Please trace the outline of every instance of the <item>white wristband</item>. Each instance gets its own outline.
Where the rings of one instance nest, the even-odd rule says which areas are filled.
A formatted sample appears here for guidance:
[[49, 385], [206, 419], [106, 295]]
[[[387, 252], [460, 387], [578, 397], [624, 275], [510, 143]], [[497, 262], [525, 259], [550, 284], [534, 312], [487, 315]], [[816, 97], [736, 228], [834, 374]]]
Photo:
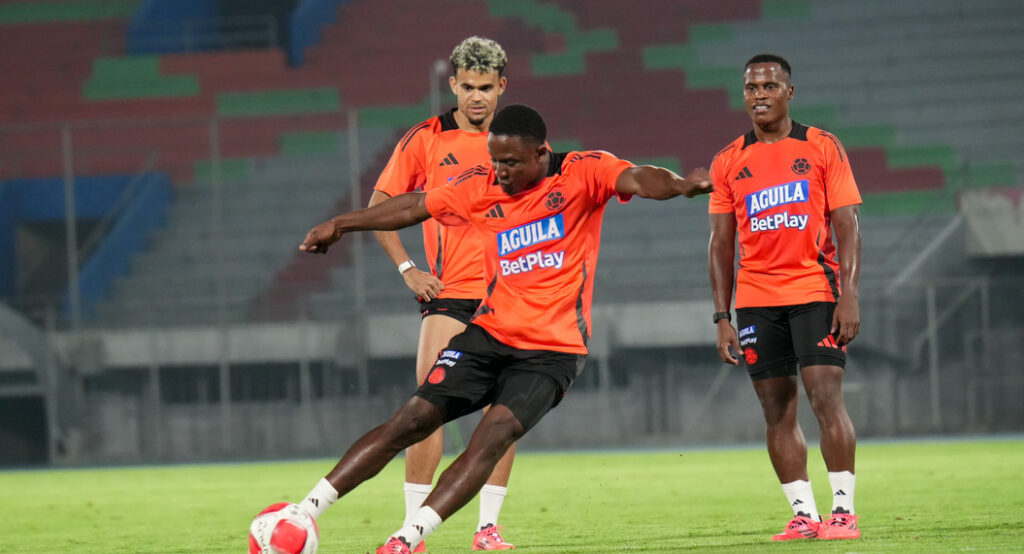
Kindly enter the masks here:
[[414, 262], [411, 260], [407, 260], [399, 265], [397, 269], [398, 269], [399, 273], [404, 274], [408, 270], [414, 267], [416, 267]]

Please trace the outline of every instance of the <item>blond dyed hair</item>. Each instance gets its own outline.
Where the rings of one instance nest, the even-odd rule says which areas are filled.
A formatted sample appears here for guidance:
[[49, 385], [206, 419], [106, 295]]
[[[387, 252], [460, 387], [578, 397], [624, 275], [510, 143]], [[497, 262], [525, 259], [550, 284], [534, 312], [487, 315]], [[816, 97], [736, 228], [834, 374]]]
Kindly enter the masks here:
[[453, 76], [460, 69], [484, 73], [495, 71], [501, 76], [507, 62], [507, 56], [500, 44], [493, 40], [477, 36], [473, 36], [463, 40], [453, 49], [450, 59]]

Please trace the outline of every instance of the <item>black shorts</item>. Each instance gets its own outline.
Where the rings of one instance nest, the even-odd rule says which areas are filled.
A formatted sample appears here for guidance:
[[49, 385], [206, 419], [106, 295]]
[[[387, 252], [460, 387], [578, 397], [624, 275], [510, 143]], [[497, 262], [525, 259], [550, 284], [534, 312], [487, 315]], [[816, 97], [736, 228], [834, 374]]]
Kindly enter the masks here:
[[438, 406], [446, 423], [491, 404], [500, 404], [509, 408], [526, 431], [533, 427], [546, 413], [560, 402], [583, 366], [587, 356], [546, 350], [526, 350], [514, 348], [499, 342], [478, 325], [470, 324], [464, 332], [456, 335], [442, 351], [424, 382], [414, 394]]
[[832, 302], [814, 302], [806, 304], [787, 306], [737, 309], [737, 326], [743, 357], [752, 380], [796, 375], [798, 365], [800, 369], [810, 366], [826, 365], [844, 368], [846, 360], [846, 348], [837, 346], [834, 336], [830, 334], [832, 319], [836, 304]]
[[436, 299], [428, 301], [419, 300], [419, 309], [423, 318], [433, 315], [445, 315], [468, 325], [480, 305], [481, 299], [453, 299]]

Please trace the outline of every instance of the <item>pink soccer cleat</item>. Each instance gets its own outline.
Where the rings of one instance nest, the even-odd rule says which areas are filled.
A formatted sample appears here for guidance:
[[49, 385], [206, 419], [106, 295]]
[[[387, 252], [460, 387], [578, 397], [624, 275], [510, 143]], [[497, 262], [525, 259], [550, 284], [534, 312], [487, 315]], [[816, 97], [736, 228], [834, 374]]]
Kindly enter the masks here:
[[825, 540], [848, 539], [860, 539], [861, 533], [857, 523], [858, 515], [846, 513], [833, 513], [829, 519], [821, 525], [821, 530], [818, 537]]
[[503, 529], [503, 526], [497, 525], [489, 525], [482, 529], [475, 534], [473, 542], [473, 550], [506, 550], [515, 549], [515, 545], [505, 542], [500, 533]]
[[413, 550], [413, 554], [417, 554], [424, 553], [426, 552], [425, 541], [421, 541]]
[[406, 541], [398, 537], [391, 537], [385, 544], [376, 550], [376, 554], [412, 554], [410, 546]]
[[821, 523], [802, 515], [798, 515], [789, 521], [784, 531], [771, 537], [773, 541], [781, 541], [799, 539], [810, 539], [817, 538], [821, 527]]

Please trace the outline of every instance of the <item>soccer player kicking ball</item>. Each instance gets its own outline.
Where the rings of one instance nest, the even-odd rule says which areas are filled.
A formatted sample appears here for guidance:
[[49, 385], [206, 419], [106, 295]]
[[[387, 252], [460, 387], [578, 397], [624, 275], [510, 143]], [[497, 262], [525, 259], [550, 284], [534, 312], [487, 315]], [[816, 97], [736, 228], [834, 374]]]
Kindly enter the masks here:
[[344, 214], [311, 229], [299, 249], [322, 254], [346, 233], [363, 230], [396, 230], [433, 218], [445, 225], [471, 225], [482, 234], [488, 286], [484, 299], [467, 329], [453, 338], [435, 361], [426, 380], [392, 417], [357, 440], [334, 467], [309, 493], [301, 505], [317, 519], [330, 505], [381, 470], [399, 452], [426, 437], [447, 422], [491, 405], [476, 427], [464, 452], [446, 469], [415, 515], [376, 550], [380, 554], [407, 554], [477, 494], [504, 453], [561, 400], [584, 365], [591, 324], [591, 304], [603, 213], [608, 200], [628, 201], [633, 195], [661, 200], [683, 195], [690, 197], [711, 191], [707, 170], [693, 169], [685, 179], [666, 169], [648, 166], [637, 167], [601, 150], [555, 154], [545, 146], [546, 127], [540, 115], [528, 106], [514, 105], [497, 112], [491, 124], [487, 145], [492, 163], [471, 168], [452, 181], [451, 186], [399, 195], [369, 208]]
[[[861, 537], [854, 509], [855, 433], [843, 401], [842, 384], [847, 345], [859, 332], [858, 285], [861, 251], [857, 212], [861, 199], [844, 149], [836, 137], [817, 128], [804, 126], [789, 119], [788, 105], [793, 95], [790, 64], [779, 56], [763, 54], [750, 59], [744, 70], [744, 101], [754, 128], [719, 152], [713, 160], [711, 174], [714, 187], [709, 206], [711, 232], [709, 262], [720, 358], [729, 364], [739, 364], [731, 352], [742, 353], [765, 419], [768, 455], [795, 515], [784, 530], [772, 540], [809, 539], [851, 539]], [[807, 446], [797, 419], [798, 369], [821, 433], [821, 449], [835, 499], [830, 517], [821, 523], [806, 470]], [[737, 329], [730, 324], [736, 233], [742, 253], [735, 282]], [[831, 239], [834, 228], [837, 244]]]
[[[507, 56], [501, 46], [492, 40], [474, 36], [464, 40], [454, 48], [450, 58], [452, 73], [448, 83], [457, 99], [457, 108], [418, 124], [410, 129], [395, 147], [390, 160], [379, 178], [369, 204], [373, 206], [397, 195], [418, 190], [429, 191], [446, 185], [465, 170], [488, 161], [487, 130], [507, 82], [503, 74]], [[465, 330], [485, 294], [483, 246], [476, 230], [469, 226], [444, 226], [429, 218], [422, 225], [426, 258], [430, 266], [428, 273], [415, 268], [396, 231], [378, 231], [375, 235], [418, 300], [422, 318], [416, 360], [416, 382], [421, 385], [432, 368], [437, 355], [452, 337]], [[502, 537], [498, 518], [506, 493], [515, 449], [512, 445], [480, 492], [479, 517], [473, 541], [473, 550], [505, 550], [515, 548]], [[405, 487], [406, 523], [416, 512], [428, 494], [443, 452], [443, 436], [440, 428], [424, 440], [409, 447], [406, 453]], [[420, 543], [416, 552], [426, 552], [425, 543]]]

